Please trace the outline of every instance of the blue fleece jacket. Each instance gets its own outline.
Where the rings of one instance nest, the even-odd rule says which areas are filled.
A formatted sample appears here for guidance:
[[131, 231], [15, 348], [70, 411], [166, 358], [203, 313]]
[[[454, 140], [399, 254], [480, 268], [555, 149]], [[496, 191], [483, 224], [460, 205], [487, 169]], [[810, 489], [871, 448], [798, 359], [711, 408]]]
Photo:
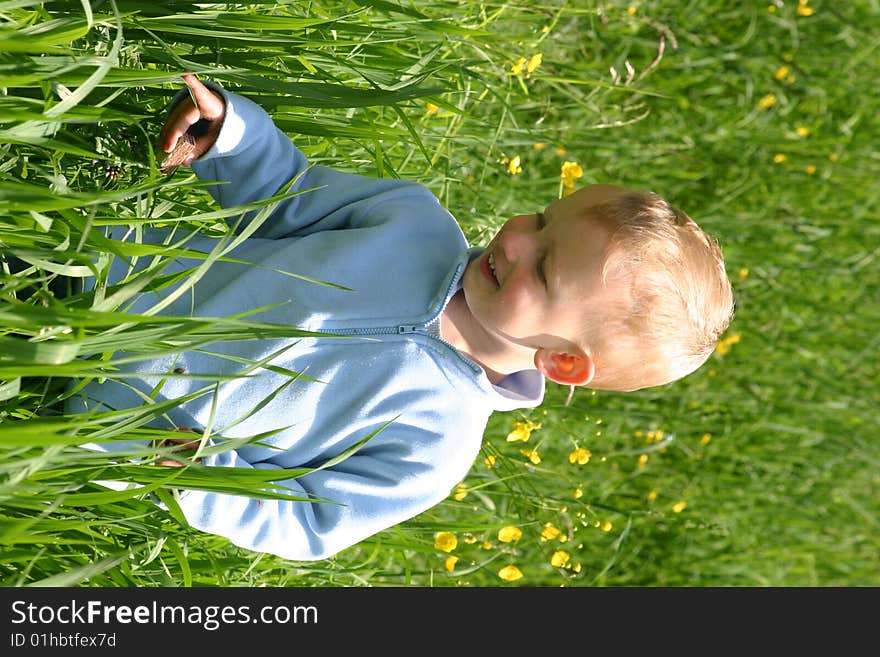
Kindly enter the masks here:
[[[249, 318], [314, 331], [351, 336], [216, 342], [196, 351], [126, 365], [129, 378], [89, 385], [69, 403], [68, 411], [141, 406], [146, 395], [172, 370], [227, 375], [240, 373], [248, 363], [272, 358], [251, 376], [222, 382], [217, 397], [210, 393], [181, 403], [167, 414], [179, 426], [205, 427], [214, 406], [214, 431], [225, 438], [243, 437], [280, 430], [264, 441], [273, 447], [246, 446], [205, 458], [208, 466], [275, 469], [317, 468], [389, 422], [387, 426], [342, 463], [279, 483], [295, 494], [331, 500], [336, 504], [269, 500], [192, 490], [181, 495], [180, 507], [192, 527], [225, 537], [240, 546], [296, 560], [323, 559], [375, 533], [414, 516], [442, 501], [464, 477], [477, 455], [490, 413], [541, 404], [545, 379], [536, 371], [519, 372], [493, 386], [480, 366], [440, 339], [436, 329], [441, 311], [458, 288], [465, 266], [480, 250], [469, 248], [455, 220], [424, 186], [394, 179], [372, 179], [312, 165], [258, 105], [243, 97], [217, 88], [226, 99], [226, 117], [215, 145], [192, 166], [200, 179], [218, 182], [207, 189], [223, 208], [271, 197], [295, 178], [290, 190], [310, 190], [281, 202], [264, 224], [228, 255], [254, 265], [215, 262], [195, 287], [162, 309], [164, 315], [223, 317], [277, 304]], [[156, 401], [179, 398], [205, 386], [205, 381], [171, 377], [161, 385]], [[145, 312], [160, 300], [153, 293], [141, 295], [130, 311]], [[353, 291], [318, 285], [280, 272], [293, 272], [344, 286]], [[186, 247], [209, 252], [215, 241], [197, 235]], [[167, 231], [152, 231], [144, 239], [159, 242]], [[181, 270], [199, 261], [180, 258], [174, 265]], [[318, 382], [292, 379], [290, 372], [302, 372]], [[113, 276], [120, 279], [125, 273], [121, 260]], [[272, 401], [252, 413], [272, 393]]]

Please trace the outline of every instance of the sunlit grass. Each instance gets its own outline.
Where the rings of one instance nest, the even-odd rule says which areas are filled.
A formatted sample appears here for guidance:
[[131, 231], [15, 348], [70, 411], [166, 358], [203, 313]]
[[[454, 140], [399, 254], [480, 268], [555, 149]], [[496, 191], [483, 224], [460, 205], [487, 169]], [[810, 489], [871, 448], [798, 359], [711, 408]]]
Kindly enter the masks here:
[[[0, 10], [0, 250], [28, 264], [22, 272], [0, 271], [0, 579], [5, 585], [204, 586], [259, 585], [573, 585], [878, 585], [878, 446], [873, 434], [878, 403], [878, 203], [876, 7], [872, 2], [835, 3], [776, 3], [468, 3], [455, 0], [401, 5], [323, 1], [226, 5], [130, 2], [6, 2]], [[262, 325], [246, 317], [202, 319], [127, 314], [126, 308], [140, 291], [161, 291], [184, 279], [191, 284], [238, 239], [228, 227], [254, 205], [221, 212], [187, 171], [161, 175], [154, 146], [166, 107], [185, 69], [255, 98], [316, 162], [363, 174], [414, 178], [429, 186], [458, 219], [470, 240], [484, 244], [507, 216], [541, 207], [563, 192], [562, 166], [571, 161], [583, 168], [577, 183], [614, 182], [655, 190], [684, 209], [721, 241], [737, 298], [737, 315], [721, 348], [699, 372], [671, 386], [625, 395], [550, 387], [541, 409], [492, 416], [474, 469], [446, 502], [323, 563], [295, 563], [238, 549], [221, 538], [188, 529], [166, 488], [171, 483], [235, 492], [268, 485], [252, 472], [218, 478], [210, 469], [120, 465], [77, 444], [151, 437], [147, 423], [168, 410], [161, 403], [114, 414], [63, 416], [57, 404], [92, 378], [114, 377], [123, 360], [200, 347], [218, 338], [297, 337], [297, 328]], [[192, 229], [215, 238], [216, 247], [182, 275], [164, 273]], [[59, 276], [95, 280], [95, 288], [59, 302], [49, 289]], [[159, 247], [141, 242], [140, 231], [148, 225], [179, 226], [180, 234]], [[147, 263], [118, 286], [105, 283], [112, 260]], [[111, 479], [139, 483], [141, 488], [111, 491], [93, 482]], [[103, 237], [114, 226], [131, 233], [124, 243]], [[440, 531], [455, 535], [455, 548], [434, 542]], [[199, 394], [212, 395], [221, 381], [206, 380]], [[521, 530], [514, 541], [498, 537], [505, 526]], [[126, 455], [155, 460], [155, 451], [141, 450]], [[242, 376], [260, 364], [241, 363]]]

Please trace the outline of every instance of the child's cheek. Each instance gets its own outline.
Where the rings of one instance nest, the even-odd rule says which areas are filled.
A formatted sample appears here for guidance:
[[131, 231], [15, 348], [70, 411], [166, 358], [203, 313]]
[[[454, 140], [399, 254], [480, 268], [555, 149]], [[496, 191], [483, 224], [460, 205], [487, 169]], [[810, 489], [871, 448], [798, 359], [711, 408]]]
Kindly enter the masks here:
[[537, 305], [534, 298], [527, 286], [518, 281], [509, 281], [510, 285], [505, 286], [502, 302], [508, 325], [522, 324], [525, 321], [534, 316], [535, 312], [540, 312], [540, 308]]

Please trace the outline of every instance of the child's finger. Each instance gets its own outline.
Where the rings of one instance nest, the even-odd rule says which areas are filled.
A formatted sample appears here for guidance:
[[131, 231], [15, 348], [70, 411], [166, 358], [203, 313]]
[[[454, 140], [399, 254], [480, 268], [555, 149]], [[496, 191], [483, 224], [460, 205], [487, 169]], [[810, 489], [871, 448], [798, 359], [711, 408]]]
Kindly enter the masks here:
[[204, 118], [208, 120], [213, 120], [222, 116], [223, 110], [223, 102], [193, 74], [186, 74], [182, 77], [190, 89], [191, 89], [200, 113], [200, 118]]
[[159, 144], [161, 149], [166, 152], [170, 152], [174, 147], [181, 136], [194, 124], [201, 119], [201, 115], [199, 109], [192, 105], [190, 101], [185, 100], [177, 105], [174, 109], [160, 132]]

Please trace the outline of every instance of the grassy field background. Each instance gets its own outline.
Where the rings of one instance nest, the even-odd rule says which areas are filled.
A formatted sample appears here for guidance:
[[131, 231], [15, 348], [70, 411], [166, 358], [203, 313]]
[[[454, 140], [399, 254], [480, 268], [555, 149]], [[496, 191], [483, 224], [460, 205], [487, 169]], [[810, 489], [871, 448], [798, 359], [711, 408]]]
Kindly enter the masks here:
[[[2, 585], [201, 586], [878, 586], [880, 573], [877, 325], [880, 321], [878, 190], [880, 4], [875, 1], [651, 2], [386, 2], [374, 0], [213, 4], [209, 3], [0, 1], [0, 249], [33, 265], [21, 273], [0, 273], [0, 579]], [[70, 385], [113, 374], [113, 359], [195, 347], [217, 336], [253, 332], [246, 320], [210, 324], [186, 318], [132, 320], [124, 305], [140, 289], [161, 286], [164, 254], [122, 249], [99, 239], [102, 226], [158, 224], [213, 229], [217, 209], [187, 170], [162, 176], [153, 150], [166, 106], [186, 69], [257, 99], [315, 162], [365, 174], [413, 178], [429, 186], [458, 219], [472, 243], [483, 244], [508, 216], [541, 207], [564, 191], [563, 164], [574, 184], [609, 182], [655, 190], [689, 213], [722, 244], [737, 299], [736, 317], [714, 356], [697, 373], [671, 385], [627, 395], [549, 387], [545, 405], [528, 413], [497, 414], [490, 419], [481, 456], [445, 503], [321, 563], [295, 563], [239, 549], [221, 538], [196, 532], [135, 492], [108, 492], [92, 483], [108, 476], [144, 483], [161, 495], [168, 476], [152, 466], [116, 467], [76, 444], [143, 436], [157, 408], [86, 418], [51, 411]], [[110, 258], [154, 257], [154, 274], [119, 290], [100, 284]], [[58, 275], [98, 277], [98, 293], [59, 303], [48, 290]], [[255, 482], [188, 470], [178, 476], [235, 493]], [[228, 235], [217, 229], [219, 255]], [[101, 253], [96, 269], [87, 253]]]

